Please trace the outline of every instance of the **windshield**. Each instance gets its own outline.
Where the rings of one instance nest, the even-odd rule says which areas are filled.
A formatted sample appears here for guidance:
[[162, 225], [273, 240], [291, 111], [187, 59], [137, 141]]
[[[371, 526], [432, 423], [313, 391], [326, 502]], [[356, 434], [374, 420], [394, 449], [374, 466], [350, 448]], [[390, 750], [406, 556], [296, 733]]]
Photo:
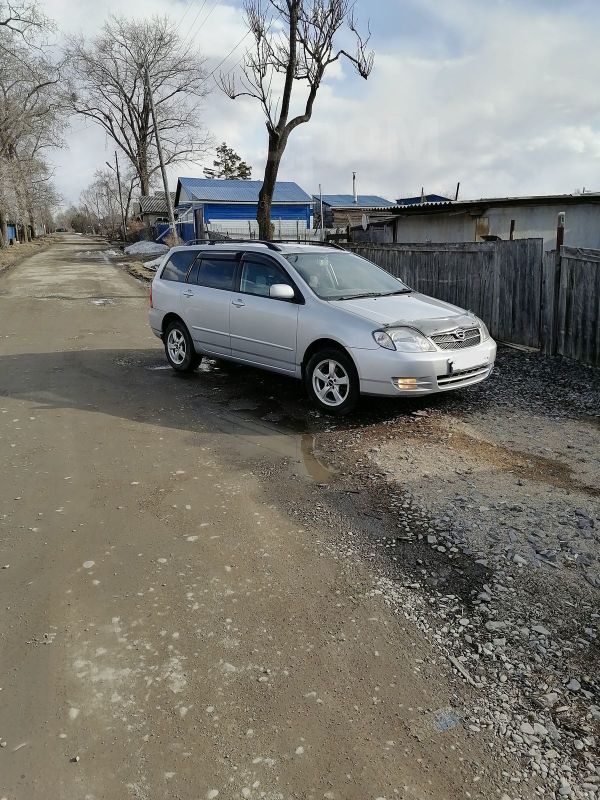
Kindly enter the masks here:
[[342, 300], [363, 297], [376, 297], [411, 292], [404, 283], [373, 263], [351, 253], [339, 251], [340, 252], [316, 252], [287, 254], [287, 259], [319, 298], [326, 300]]

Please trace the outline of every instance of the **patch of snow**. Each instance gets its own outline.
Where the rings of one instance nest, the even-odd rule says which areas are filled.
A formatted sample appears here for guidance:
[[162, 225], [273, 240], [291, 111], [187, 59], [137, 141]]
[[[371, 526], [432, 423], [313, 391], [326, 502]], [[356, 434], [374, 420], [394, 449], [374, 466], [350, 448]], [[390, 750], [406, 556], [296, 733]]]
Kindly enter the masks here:
[[170, 249], [167, 245], [146, 241], [139, 241], [125, 248], [124, 252], [129, 255], [161, 255], [166, 253]]

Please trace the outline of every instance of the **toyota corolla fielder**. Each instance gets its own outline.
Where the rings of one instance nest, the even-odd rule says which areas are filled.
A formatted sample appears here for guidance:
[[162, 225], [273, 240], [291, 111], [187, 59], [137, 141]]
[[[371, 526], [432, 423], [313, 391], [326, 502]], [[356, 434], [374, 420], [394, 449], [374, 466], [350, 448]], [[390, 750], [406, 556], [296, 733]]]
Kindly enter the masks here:
[[152, 282], [150, 324], [155, 334], [162, 339], [169, 364], [180, 373], [195, 370], [203, 356], [230, 360], [302, 379], [313, 402], [322, 410], [344, 415], [356, 405], [359, 395], [416, 396], [466, 387], [486, 379], [492, 371], [497, 348], [484, 323], [470, 312], [416, 292], [372, 262], [337, 247], [263, 242], [227, 242], [172, 248]]

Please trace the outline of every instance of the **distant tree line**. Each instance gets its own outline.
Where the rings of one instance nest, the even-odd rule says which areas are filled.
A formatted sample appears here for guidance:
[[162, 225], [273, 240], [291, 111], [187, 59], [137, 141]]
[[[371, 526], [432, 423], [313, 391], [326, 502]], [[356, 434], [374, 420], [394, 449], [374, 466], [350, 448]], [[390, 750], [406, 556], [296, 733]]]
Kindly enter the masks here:
[[[7, 243], [7, 223], [16, 224], [23, 240], [52, 225], [52, 211], [60, 201], [53, 187], [47, 156], [49, 149], [63, 146], [65, 128], [73, 115], [100, 127], [122, 157], [122, 180], [120, 188], [112, 169], [99, 169], [77, 204], [60, 217], [74, 228], [116, 232], [123, 216], [130, 221], [133, 193], [147, 195], [155, 190], [165, 169], [174, 165], [205, 162], [213, 143], [203, 123], [203, 105], [216, 70], [209, 73], [192, 37], [181, 34], [172, 19], [157, 16], [134, 20], [118, 15], [110, 16], [94, 36], [67, 36], [65, 45], [48, 44], [54, 28], [35, 0], [0, 0], [0, 246]], [[343, 58], [366, 80], [373, 68], [373, 53], [368, 50], [369, 34], [362, 36], [355, 21], [353, 0], [245, 0], [245, 20], [253, 43], [242, 58], [241, 78], [231, 69], [216, 80], [231, 98], [247, 95], [259, 101], [267, 127], [268, 153], [259, 199], [258, 218], [261, 237], [272, 237], [271, 204], [280, 166], [293, 130], [310, 121], [318, 93], [329, 66]], [[225, 141], [216, 148], [216, 159], [203, 170], [206, 177], [250, 180], [252, 169]], [[353, 53], [335, 43], [344, 26], [354, 38]], [[291, 114], [301, 92], [300, 113]]]
[[60, 85], [61, 63], [49, 53], [45, 38], [52, 27], [35, 3], [13, 3], [0, 0], [0, 248], [9, 245], [8, 226], [16, 228], [17, 238], [27, 242], [38, 233], [46, 230], [53, 225], [52, 213], [59, 199], [52, 183], [52, 175], [47, 159], [48, 150], [61, 146], [64, 127], [64, 96]]

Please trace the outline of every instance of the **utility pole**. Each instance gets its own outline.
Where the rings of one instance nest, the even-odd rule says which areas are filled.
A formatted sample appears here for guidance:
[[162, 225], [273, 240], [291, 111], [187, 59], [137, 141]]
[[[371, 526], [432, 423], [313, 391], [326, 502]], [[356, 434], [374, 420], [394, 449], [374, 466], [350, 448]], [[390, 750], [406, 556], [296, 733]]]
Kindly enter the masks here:
[[147, 63], [144, 67], [145, 83], [149, 98], [150, 107], [154, 128], [158, 155], [161, 169], [170, 225], [172, 229], [173, 235], [177, 241], [179, 239], [175, 222], [173, 207], [169, 191], [167, 176], [163, 157], [161, 141], [156, 117], [152, 90], [151, 88], [148, 68]]
[[116, 170], [118, 185], [120, 203], [121, 213], [122, 227], [123, 241], [126, 242], [127, 240], [127, 233], [126, 224], [123, 201], [121, 181], [120, 174], [118, 158], [118, 154], [115, 149], [115, 156]]
[[[121, 214], [122, 236], [125, 243], [127, 239], [127, 235], [123, 202], [121, 182], [120, 178], [120, 174], [117, 151], [115, 149], [116, 176], [117, 177], [119, 197]], [[114, 172], [115, 170], [109, 162], [105, 162], [108, 167]]]
[[321, 237], [321, 241], [325, 241], [325, 231], [324, 220], [323, 211], [324, 213], [323, 204], [322, 186], [323, 185], [319, 184], [320, 202], [320, 217]]

